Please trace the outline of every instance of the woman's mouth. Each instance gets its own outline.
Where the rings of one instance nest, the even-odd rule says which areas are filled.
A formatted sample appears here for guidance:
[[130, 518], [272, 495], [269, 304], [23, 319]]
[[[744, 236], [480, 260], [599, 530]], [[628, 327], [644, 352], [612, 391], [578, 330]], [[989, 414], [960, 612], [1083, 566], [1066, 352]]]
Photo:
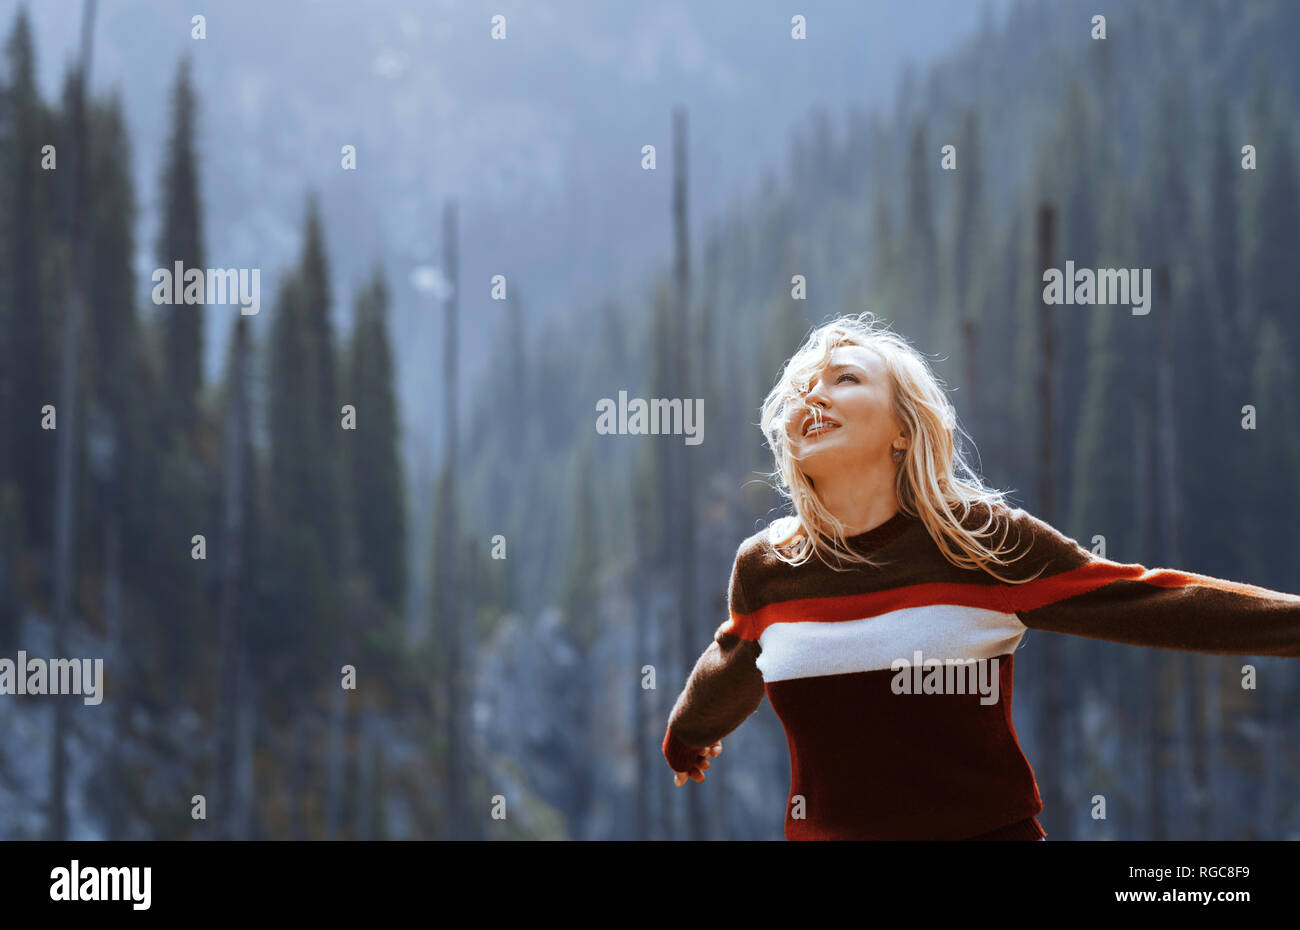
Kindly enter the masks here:
[[804, 426], [803, 435], [809, 437], [822, 434], [840, 426], [837, 422], [827, 418], [823, 418], [815, 421], [810, 419]]

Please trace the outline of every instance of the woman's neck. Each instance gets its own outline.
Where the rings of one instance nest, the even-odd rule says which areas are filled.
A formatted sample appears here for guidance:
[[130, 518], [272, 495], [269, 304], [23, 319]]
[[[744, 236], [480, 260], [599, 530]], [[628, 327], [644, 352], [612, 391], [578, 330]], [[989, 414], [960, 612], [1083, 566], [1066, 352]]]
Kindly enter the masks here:
[[843, 523], [845, 536], [853, 536], [870, 531], [893, 517], [900, 509], [893, 486], [894, 475], [891, 471], [887, 476], [879, 476], [873, 481], [869, 475], [865, 480], [861, 473], [851, 478], [835, 480], [823, 477], [818, 480], [815, 492], [824, 507]]

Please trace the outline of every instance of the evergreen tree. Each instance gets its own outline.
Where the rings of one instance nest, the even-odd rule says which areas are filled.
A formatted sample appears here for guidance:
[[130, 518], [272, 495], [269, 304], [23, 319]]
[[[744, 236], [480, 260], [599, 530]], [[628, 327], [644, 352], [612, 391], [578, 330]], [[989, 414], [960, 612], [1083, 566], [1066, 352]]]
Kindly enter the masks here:
[[885, 191], [878, 190], [873, 203], [870, 235], [872, 243], [872, 251], [869, 261], [871, 273], [869, 291], [872, 295], [873, 308], [878, 312], [894, 313], [897, 306], [895, 297], [899, 289], [899, 278], [897, 264], [899, 247], [894, 226], [893, 215]]
[[956, 212], [952, 250], [951, 301], [958, 313], [963, 315], [969, 312], [977, 263], [976, 259], [988, 221], [983, 190], [983, 169], [980, 151], [979, 120], [974, 109], [966, 112], [958, 149], [960, 159], [956, 173], [957, 187]]
[[[1138, 559], [1129, 530], [1133, 514], [1132, 443], [1131, 431], [1134, 418], [1131, 380], [1125, 376], [1132, 362], [1131, 339], [1120, 338], [1119, 331], [1126, 323], [1121, 313], [1097, 312], [1088, 316], [1089, 342], [1076, 439], [1073, 445], [1074, 485], [1069, 494], [1070, 510], [1066, 516], [1078, 539], [1089, 540], [1098, 533], [1106, 538], [1108, 557], [1122, 561]], [[1102, 226], [1105, 245], [1097, 260], [1104, 267], [1124, 267], [1124, 256], [1136, 253], [1137, 245], [1134, 219], [1128, 208], [1131, 194], [1123, 184], [1117, 184], [1109, 191]], [[1114, 309], [1100, 306], [1099, 311]]]
[[951, 341], [949, 375], [960, 383], [965, 383], [968, 396], [964, 409], [959, 409], [959, 417], [969, 424], [977, 414], [969, 400], [982, 392], [984, 384], [970, 384], [965, 377], [975, 359], [966, 359], [967, 345], [955, 337], [967, 327], [977, 333], [981, 331], [977, 324], [978, 314], [975, 275], [988, 221], [985, 207], [983, 169], [981, 160], [978, 118], [974, 110], [967, 110], [957, 148], [959, 161], [955, 172], [943, 172], [952, 176], [956, 186], [950, 269], [945, 297], [942, 302], [943, 313], [941, 328]]
[[940, 332], [938, 318], [940, 311], [939, 305], [940, 257], [930, 190], [930, 177], [937, 160], [928, 150], [924, 125], [918, 121], [913, 127], [907, 165], [902, 262], [905, 270], [905, 305], [899, 309], [899, 317], [905, 320], [906, 329], [912, 333], [912, 341], [924, 352], [935, 352], [935, 339], [949, 339], [952, 334]]
[[404, 487], [399, 452], [400, 444], [398, 414], [393, 384], [393, 367], [387, 321], [388, 289], [380, 271], [376, 270], [372, 280], [356, 299], [356, 318], [350, 344], [350, 388], [346, 401], [357, 408], [357, 430], [352, 435], [356, 444], [350, 449], [351, 501], [361, 569], [371, 582], [376, 596], [392, 613], [394, 620], [400, 615], [406, 584], [406, 537]]
[[[596, 615], [598, 594], [596, 580], [601, 563], [600, 542], [597, 537], [596, 498], [594, 490], [590, 442], [588, 438], [578, 453], [572, 501], [574, 524], [562, 600], [566, 630], [578, 654], [574, 675], [568, 689], [568, 703], [572, 709], [579, 757], [589, 757], [594, 753], [596, 709], [602, 699], [599, 691], [600, 675], [593, 650], [601, 632], [600, 618]], [[575, 829], [569, 834], [572, 839], [590, 838], [580, 832], [587, 821], [595, 793], [596, 781], [592, 767], [581, 767], [575, 776], [573, 788]]]
[[307, 409], [312, 436], [311, 450], [316, 454], [310, 475], [308, 492], [315, 512], [314, 521], [322, 536], [321, 542], [331, 574], [337, 576], [342, 564], [341, 494], [342, 490], [340, 406], [332, 309], [332, 293], [318, 201], [314, 195], [308, 199], [303, 250], [299, 266], [299, 277], [302, 288], [302, 334], [313, 380], [308, 388], [311, 405]]
[[41, 101], [35, 78], [35, 57], [27, 13], [20, 7], [6, 45], [10, 83], [6, 90], [6, 169], [0, 181], [5, 231], [1, 310], [6, 356], [0, 364], [0, 411], [0, 482], [11, 479], [19, 489], [25, 538], [32, 547], [45, 548], [51, 544], [50, 502], [53, 498], [54, 459], [57, 431], [40, 429], [41, 407], [54, 402], [57, 383], [49, 295], [43, 286], [51, 249], [48, 218], [54, 209], [54, 171], [41, 170], [42, 146], [56, 142], [54, 118]]
[[259, 630], [254, 652], [265, 664], [264, 675], [274, 681], [276, 687], [305, 687], [303, 679], [332, 649], [335, 574], [330, 571], [325, 548], [337, 541], [322, 539], [319, 487], [321, 473], [330, 466], [320, 458], [316, 366], [305, 336], [304, 292], [299, 273], [284, 282], [277, 299], [267, 360], [269, 457], [268, 468], [268, 610], [277, 620], [275, 626]]
[[[337, 414], [324, 421], [326, 409], [320, 400], [319, 364], [308, 309], [309, 288], [304, 281], [305, 260], [283, 282], [276, 304], [267, 359], [269, 457], [267, 534], [268, 548], [267, 608], [277, 622], [251, 634], [253, 654], [262, 666], [258, 679], [293, 696], [281, 706], [281, 725], [294, 736], [283, 756], [289, 790], [289, 835], [297, 840], [307, 835], [301, 794], [307, 790], [308, 750], [305, 714], [313, 688], [324, 676], [336, 674], [344, 578], [329, 555], [339, 544], [338, 523], [330, 517], [341, 505], [337, 494], [324, 490], [328, 476], [340, 468], [336, 455], [323, 455], [326, 432], [341, 428]], [[314, 235], [310, 208], [304, 256], [310, 252]]]
[[[672, 303], [668, 287], [662, 282], [655, 287], [650, 322], [652, 354], [649, 376], [651, 397], [673, 397], [676, 393], [673, 388], [672, 351]], [[649, 550], [656, 568], [666, 568], [672, 555], [672, 531], [674, 523], [669, 509], [673, 496], [673, 454], [666, 443], [658, 442], [652, 445], [650, 454], [657, 486], [656, 493], [658, 503], [652, 523], [654, 533]]]
[[[185, 275], [192, 269], [203, 269], [202, 208], [198, 186], [198, 172], [195, 144], [197, 100], [192, 85], [189, 59], [184, 59], [179, 65], [172, 98], [172, 127], [162, 183], [162, 223], [156, 246], [158, 266], [174, 276], [177, 262], [182, 263]], [[163, 364], [170, 405], [170, 420], [177, 428], [187, 434], [195, 429], [199, 389], [203, 378], [203, 293], [196, 305], [182, 302], [185, 280], [174, 278], [172, 283], [174, 304], [163, 309]]]
[[1294, 585], [1294, 556], [1297, 540], [1295, 504], [1300, 466], [1300, 405], [1294, 368], [1294, 352], [1285, 337], [1283, 320], [1265, 315], [1260, 325], [1247, 402], [1256, 408], [1256, 424], [1254, 430], [1243, 430], [1241, 441], [1249, 447], [1239, 478], [1250, 519], [1243, 522], [1240, 538], [1244, 549], [1256, 555], [1251, 565], [1245, 567], [1247, 581], [1286, 591]]
[[[1058, 206], [1057, 244], [1055, 265], [1064, 275], [1067, 261], [1072, 261], [1075, 268], [1095, 268], [1099, 244], [1097, 212], [1094, 203], [1097, 187], [1098, 167], [1105, 157], [1095, 140], [1095, 122], [1084, 89], [1077, 81], [1070, 84], [1064, 111], [1048, 146], [1040, 147], [1039, 174], [1040, 197]], [[1087, 377], [1090, 321], [1088, 314], [1061, 307], [1046, 309], [1059, 347], [1054, 378], [1056, 442], [1061, 452], [1058, 462], [1061, 477], [1057, 488], [1064, 514], [1070, 511], [1068, 496], [1073, 486], [1074, 446], [1078, 436], [1080, 419], [1086, 414], [1082, 407], [1082, 387]], [[1066, 280], [1065, 287], [1073, 288], [1075, 283]], [[1117, 174], [1112, 165], [1108, 174]]]
[[[88, 297], [82, 393], [88, 404], [91, 467], [83, 475], [79, 564], [100, 566], [105, 546], [103, 532], [104, 511], [111, 506], [121, 508], [125, 502], [119, 498], [131, 481], [119, 472], [137, 468], [141, 459], [140, 422], [134, 407], [136, 401], [134, 361], [139, 332], [135, 303], [134, 238], [135, 204], [130, 168], [131, 159], [120, 94], [91, 108], [89, 184], [92, 195], [89, 207], [89, 275], [94, 284]], [[102, 479], [109, 484], [97, 490], [90, 485]]]
[[[135, 306], [134, 233], [135, 208], [129, 143], [120, 93], [91, 107], [90, 118], [89, 279], [94, 283], [89, 295], [83, 395], [88, 402], [90, 467], [82, 472], [80, 552], [77, 560], [83, 574], [101, 568], [104, 581], [102, 599], [110, 661], [123, 683], [140, 680], [140, 643], [155, 643], [140, 626], [137, 605], [152, 579], [141, 579], [133, 553], [147, 551], [141, 515], [149, 513], [149, 502], [132, 496], [149, 452], [142, 391], [138, 391], [137, 366], [139, 335]], [[131, 796], [124, 746], [134, 705], [135, 690], [125, 686], [117, 696], [109, 720], [109, 749], [101, 800], [108, 839], [122, 839], [137, 808]]]
[[[128, 540], [139, 535], [138, 582], [145, 596], [138, 605], [141, 638], [152, 645], [140, 653], [149, 665], [138, 686], [167, 711], [173, 710], [191, 680], [190, 672], [199, 655], [199, 644], [212, 637], [208, 562], [217, 543], [215, 462], [213, 456], [219, 427], [205, 416], [198, 402], [203, 376], [203, 313], [201, 304], [183, 304], [184, 277], [173, 281], [173, 304], [160, 306], [157, 315], [157, 380], [128, 403], [116, 408], [138, 418], [131, 427], [139, 437], [133, 475], [126, 476], [137, 515], [128, 518]], [[176, 262], [182, 263], [183, 273], [203, 268], [202, 215], [194, 134], [197, 100], [191, 84], [189, 61], [180, 62], [171, 100], [171, 132], [162, 175], [161, 224], [154, 248], [159, 267], [174, 275]], [[195, 535], [205, 537], [205, 559], [194, 559]]]
[[[1248, 366], [1220, 363], [1224, 351], [1238, 351], [1247, 345], [1240, 276], [1241, 202], [1239, 191], [1244, 173], [1242, 169], [1234, 121], [1223, 95], [1218, 96], [1213, 110], [1209, 162], [1210, 167], [1208, 216], [1203, 241], [1208, 323], [1203, 349], [1192, 362], [1201, 371], [1213, 372], [1214, 394], [1206, 404], [1189, 403], [1189, 409], [1202, 413], [1201, 429], [1194, 434], [1206, 437], [1211, 466], [1191, 469], [1188, 486], [1194, 500], [1209, 500], [1237, 489], [1222, 487], [1224, 475], [1242, 475], [1253, 458], [1241, 429], [1241, 407], [1250, 401]], [[1240, 506], [1225, 508], [1225, 527], [1201, 535], [1211, 565], [1223, 566], [1222, 571], [1243, 571], [1247, 567], [1239, 563], [1239, 531], [1243, 514]]]
[[250, 725], [247, 708], [251, 706], [254, 683], [248, 680], [247, 633], [268, 620], [261, 612], [258, 565], [254, 544], [258, 536], [257, 466], [251, 440], [251, 414], [248, 392], [250, 324], [246, 315], [236, 319], [229, 349], [224, 387], [221, 483], [220, 552], [218, 559], [218, 699], [214, 722], [216, 749], [211, 797], [217, 799], [214, 820], [215, 835], [223, 839], [244, 839], [248, 800], [236, 784], [240, 766], [252, 764], [247, 755], [247, 741], [239, 737]]
[[574, 526], [566, 573], [562, 600], [567, 626], [580, 652], [586, 656], [600, 633], [600, 626], [594, 615], [597, 594], [596, 577], [600, 561], [600, 546], [597, 538], [596, 499], [593, 484], [592, 454], [589, 440], [584, 442], [578, 455], [574, 476], [573, 504]]
[[1219, 311], [1237, 330], [1239, 287], [1238, 269], [1239, 253], [1239, 215], [1238, 180], [1242, 173], [1235, 138], [1232, 118], [1224, 98], [1219, 96], [1214, 107], [1211, 152], [1209, 239], [1209, 257], [1214, 276], [1214, 292]]
[[1251, 339], [1266, 318], [1279, 322], [1279, 333], [1291, 349], [1300, 346], [1300, 326], [1294, 315], [1295, 290], [1292, 282], [1295, 257], [1300, 251], [1300, 189], [1297, 185], [1293, 140], [1289, 127], [1274, 116], [1260, 134], [1263, 142], [1257, 146], [1258, 167], [1256, 171], [1242, 171], [1243, 175], [1251, 175], [1249, 189], [1252, 195], [1247, 204], [1247, 217], [1243, 223], [1245, 251], [1243, 273], [1246, 328]]

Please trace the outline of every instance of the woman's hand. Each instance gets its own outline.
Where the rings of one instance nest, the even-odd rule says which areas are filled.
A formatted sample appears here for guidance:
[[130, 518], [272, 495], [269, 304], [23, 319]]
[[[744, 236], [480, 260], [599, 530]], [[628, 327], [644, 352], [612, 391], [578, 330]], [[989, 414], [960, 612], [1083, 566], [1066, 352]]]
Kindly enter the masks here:
[[710, 766], [708, 759], [719, 755], [722, 750], [722, 743], [719, 741], [709, 747], [705, 748], [702, 752], [705, 758], [700, 764], [698, 773], [674, 772], [674, 786], [684, 785], [688, 779], [702, 782], [706, 779], [702, 771]]

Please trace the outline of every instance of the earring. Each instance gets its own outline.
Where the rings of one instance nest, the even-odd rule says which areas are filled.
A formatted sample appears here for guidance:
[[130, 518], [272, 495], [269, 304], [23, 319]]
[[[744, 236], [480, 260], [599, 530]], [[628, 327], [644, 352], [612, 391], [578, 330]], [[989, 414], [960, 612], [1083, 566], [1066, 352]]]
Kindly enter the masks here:
[[903, 450], [899, 449], [894, 449], [892, 455], [893, 461], [896, 463], [900, 461], [903, 454]]

